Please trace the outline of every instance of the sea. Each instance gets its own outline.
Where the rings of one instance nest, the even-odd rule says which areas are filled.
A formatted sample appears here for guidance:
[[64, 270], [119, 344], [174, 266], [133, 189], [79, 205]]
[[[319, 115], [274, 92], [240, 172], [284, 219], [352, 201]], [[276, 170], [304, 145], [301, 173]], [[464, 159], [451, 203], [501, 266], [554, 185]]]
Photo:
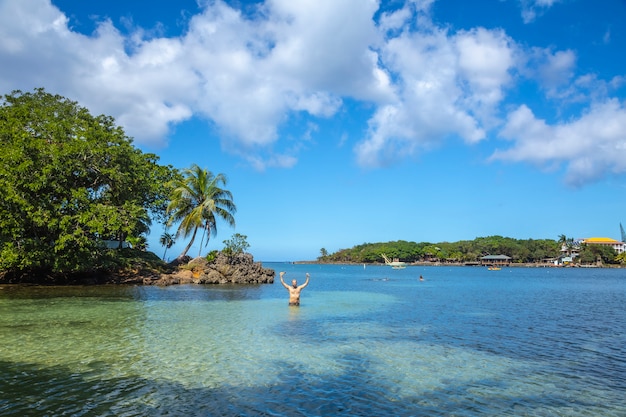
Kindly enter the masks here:
[[[275, 284], [236, 286], [225, 285], [48, 287], [0, 285], [0, 416], [581, 416], [626, 417], [626, 269], [582, 268], [505, 268], [495, 272], [482, 267], [412, 266], [397, 271], [387, 266], [263, 263], [277, 272]], [[302, 293], [300, 307], [288, 307], [288, 294], [278, 280], [278, 271], [286, 271], [285, 279], [303, 283], [307, 271], [312, 279]]]

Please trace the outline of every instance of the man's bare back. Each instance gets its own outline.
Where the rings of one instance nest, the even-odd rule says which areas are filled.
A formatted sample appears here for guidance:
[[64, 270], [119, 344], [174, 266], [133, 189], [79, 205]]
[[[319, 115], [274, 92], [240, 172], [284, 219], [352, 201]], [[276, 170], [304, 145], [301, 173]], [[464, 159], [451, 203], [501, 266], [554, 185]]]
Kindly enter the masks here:
[[309, 283], [309, 279], [310, 277], [309, 273], [306, 273], [306, 282], [298, 287], [296, 279], [292, 280], [292, 285], [290, 286], [285, 283], [283, 277], [286, 272], [281, 272], [279, 273], [281, 283], [289, 292], [289, 306], [299, 306], [300, 302], [300, 294], [302, 289], [306, 287]]

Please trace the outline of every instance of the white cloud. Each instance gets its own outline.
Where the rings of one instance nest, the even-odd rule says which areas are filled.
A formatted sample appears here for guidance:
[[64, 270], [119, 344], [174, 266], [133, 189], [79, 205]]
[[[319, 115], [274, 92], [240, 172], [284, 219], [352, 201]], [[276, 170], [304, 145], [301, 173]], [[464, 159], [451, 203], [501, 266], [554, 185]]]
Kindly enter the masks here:
[[490, 126], [497, 124], [495, 113], [496, 107], [504, 98], [503, 90], [511, 81], [510, 72], [516, 63], [514, 43], [500, 30], [492, 31], [480, 28], [451, 36], [443, 29], [429, 27], [427, 31], [405, 32], [389, 39], [381, 52], [381, 58], [384, 64], [396, 77], [397, 101], [378, 108], [369, 125], [369, 137], [355, 148], [359, 163], [365, 166], [385, 165], [433, 146], [450, 136], [458, 135], [469, 143], [474, 143], [487, 137], [483, 125]]
[[248, 154], [243, 156], [247, 161], [255, 170], [260, 171], [264, 171], [268, 168], [290, 168], [296, 165], [298, 159], [293, 156], [285, 154], [273, 154], [264, 158], [257, 155]]
[[77, 100], [95, 112], [113, 115], [138, 142], [158, 144], [164, 140], [171, 125], [186, 119], [195, 113], [209, 118], [220, 128], [227, 139], [237, 141], [244, 148], [272, 145], [278, 138], [277, 129], [291, 111], [302, 111], [318, 117], [331, 117], [341, 106], [343, 96], [376, 101], [393, 97], [387, 73], [377, 66], [378, 56], [369, 46], [377, 43], [377, 33], [372, 17], [378, 6], [376, 0], [304, 1], [270, 0], [263, 5], [261, 19], [251, 20], [221, 1], [207, 2], [202, 13], [191, 18], [187, 32], [177, 38], [142, 38], [141, 27], [125, 38], [109, 21], [101, 22], [94, 36], [86, 36], [69, 30], [67, 18], [47, 0], [34, 0], [28, 3], [16, 0], [1, 2], [0, 31], [0, 59], [13, 64], [2, 69], [0, 87], [7, 91], [16, 88], [28, 90], [40, 86]]
[[579, 186], [594, 181], [609, 174], [626, 174], [626, 107], [616, 99], [594, 104], [581, 118], [550, 126], [543, 120], [537, 119], [530, 109], [524, 105], [509, 114], [507, 122], [499, 136], [514, 142], [511, 148], [494, 152], [491, 159], [519, 162], [527, 162], [546, 167], [557, 165], [564, 165], [566, 169], [565, 179], [568, 184]]
[[[460, 138], [470, 145], [487, 138], [490, 132], [503, 126], [501, 136], [514, 142], [512, 148], [496, 152], [492, 158], [543, 165], [565, 164], [568, 168], [568, 182], [585, 182], [604, 174], [623, 172], [623, 166], [614, 156], [622, 156], [624, 144], [616, 128], [606, 133], [607, 125], [623, 128], [624, 108], [609, 95], [625, 83], [622, 75], [605, 82], [593, 74], [576, 74], [577, 55], [573, 50], [524, 49], [500, 29], [476, 28], [455, 32], [435, 24], [430, 16], [433, 0], [409, 0], [401, 8], [378, 14], [378, 0], [266, 0], [249, 16], [219, 0], [203, 1], [202, 12], [188, 19], [188, 27], [179, 37], [168, 37], [131, 26], [131, 34], [123, 35], [108, 19], [100, 22], [95, 33], [87, 36], [71, 30], [66, 16], [47, 0], [0, 0], [0, 63], [0, 86], [1, 91], [41, 87], [80, 102], [93, 112], [112, 115], [138, 143], [164, 146], [172, 126], [197, 114], [220, 128], [223, 149], [239, 155], [258, 169], [294, 166], [312, 131], [303, 128], [299, 138], [286, 144], [280, 130], [294, 114], [303, 115], [302, 127], [315, 125], [316, 118], [334, 117], [348, 99], [364, 102], [373, 109], [366, 134], [353, 149], [362, 166], [383, 166], [438, 146], [449, 137]], [[527, 105], [521, 105], [503, 121], [502, 109], [512, 104], [505, 101], [509, 91], [522, 76], [537, 82], [541, 91], [561, 105], [597, 103], [579, 118], [554, 124], [538, 119]], [[533, 16], [553, 6], [557, 0], [525, 1], [520, 4]]]
[[554, 52], [548, 49], [534, 48], [531, 57], [532, 68], [534, 68], [534, 72], [533, 76], [550, 95], [557, 95], [558, 89], [570, 83], [573, 77], [577, 59], [575, 52], [571, 50], [558, 51]]
[[384, 33], [392, 31], [402, 30], [405, 26], [408, 21], [413, 18], [414, 15], [412, 9], [405, 7], [400, 9], [388, 12], [383, 12], [379, 20], [379, 29]]
[[533, 48], [527, 52], [524, 65], [520, 66], [520, 70], [527, 78], [535, 81], [548, 99], [552, 100], [557, 106], [564, 107], [573, 103], [581, 103], [598, 102], [604, 100], [623, 85], [625, 77], [617, 76], [608, 81], [600, 79], [594, 73], [577, 74], [577, 54], [571, 50], [554, 51], [547, 48]]
[[113, 115], [131, 136], [137, 137], [140, 141], [161, 143], [167, 134], [169, 125], [183, 120], [191, 116], [191, 109], [184, 99], [184, 92], [193, 88], [193, 74], [180, 65], [181, 49], [177, 40], [159, 39], [133, 45], [135, 53], [131, 55], [126, 52], [127, 41], [108, 20], [100, 23], [95, 34], [90, 37], [69, 30], [67, 18], [47, 1], [39, 0], [35, 6], [32, 2], [3, 1], [0, 5], [0, 61], [12, 63], [1, 68], [0, 86], [4, 91], [16, 89], [30, 90], [36, 87], [45, 87], [48, 91], [65, 95], [88, 107], [92, 112]]
[[473, 30], [459, 33], [455, 38], [459, 59], [459, 76], [468, 83], [469, 89], [466, 95], [466, 104], [481, 121], [490, 125], [494, 123], [491, 118], [495, 108], [504, 98], [504, 90], [511, 82], [511, 72], [517, 65], [517, 48], [512, 40], [501, 30], [490, 31], [483, 28], [478, 28]]
[[532, 23], [536, 18], [544, 13], [548, 9], [561, 0], [519, 0], [520, 4], [522, 8], [522, 18], [525, 23]]

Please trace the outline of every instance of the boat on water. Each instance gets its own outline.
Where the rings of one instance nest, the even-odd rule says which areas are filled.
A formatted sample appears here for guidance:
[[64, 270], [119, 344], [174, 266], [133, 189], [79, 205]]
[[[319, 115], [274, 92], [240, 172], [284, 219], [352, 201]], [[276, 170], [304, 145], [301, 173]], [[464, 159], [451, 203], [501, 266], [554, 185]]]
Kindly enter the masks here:
[[488, 267], [488, 270], [501, 270], [501, 268], [500, 267], [490, 266], [492, 267]]
[[381, 254], [385, 262], [385, 264], [392, 267], [392, 269], [405, 269], [406, 267], [406, 263], [399, 261], [399, 259], [394, 257], [393, 261], [388, 258], [385, 254]]

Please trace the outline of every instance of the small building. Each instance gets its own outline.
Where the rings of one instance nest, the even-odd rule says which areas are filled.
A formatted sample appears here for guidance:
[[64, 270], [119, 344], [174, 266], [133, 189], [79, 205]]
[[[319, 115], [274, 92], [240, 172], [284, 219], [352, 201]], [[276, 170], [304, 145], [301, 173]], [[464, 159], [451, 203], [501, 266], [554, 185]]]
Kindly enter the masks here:
[[608, 246], [612, 248], [619, 254], [620, 254], [626, 251], [626, 243], [618, 241], [614, 239], [603, 237], [592, 237], [590, 238], [586, 238], [582, 240], [582, 243], [589, 245], [599, 245]]
[[511, 257], [504, 255], [489, 255], [481, 257], [481, 266], [506, 266], [510, 265]]
[[572, 256], [560, 256], [556, 262], [555, 260], [555, 265], [570, 265], [574, 263], [574, 260]]

